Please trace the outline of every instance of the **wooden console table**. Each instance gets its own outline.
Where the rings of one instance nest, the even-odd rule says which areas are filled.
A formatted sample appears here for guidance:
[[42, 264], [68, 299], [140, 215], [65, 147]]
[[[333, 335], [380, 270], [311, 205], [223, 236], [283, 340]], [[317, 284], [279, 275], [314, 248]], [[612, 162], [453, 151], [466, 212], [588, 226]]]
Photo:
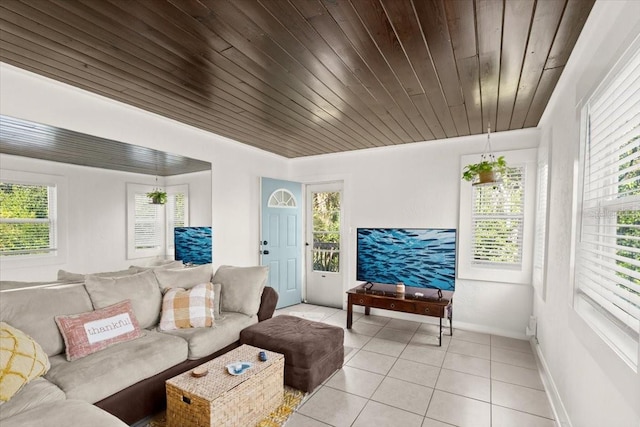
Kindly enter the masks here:
[[439, 346], [442, 342], [442, 319], [446, 317], [449, 321], [451, 336], [452, 334], [452, 308], [454, 292], [435, 289], [412, 287], [406, 287], [404, 295], [396, 293], [396, 286], [387, 284], [361, 284], [347, 291], [348, 296], [347, 317], [347, 329], [352, 329], [353, 305], [365, 306], [365, 315], [370, 315], [370, 307], [435, 317], [439, 317]]

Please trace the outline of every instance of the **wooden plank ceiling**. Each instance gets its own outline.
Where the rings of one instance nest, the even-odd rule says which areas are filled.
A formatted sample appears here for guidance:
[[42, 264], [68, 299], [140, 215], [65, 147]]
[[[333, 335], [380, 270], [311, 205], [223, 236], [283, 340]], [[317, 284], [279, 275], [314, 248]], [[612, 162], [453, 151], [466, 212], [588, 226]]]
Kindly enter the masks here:
[[536, 127], [595, 0], [46, 0], [1, 0], [0, 5], [0, 57], [2, 61], [289, 158], [485, 133], [488, 122], [495, 131]]
[[98, 137], [14, 118], [0, 115], [0, 153], [99, 168], [160, 176], [170, 176], [211, 170], [211, 163], [178, 155]]

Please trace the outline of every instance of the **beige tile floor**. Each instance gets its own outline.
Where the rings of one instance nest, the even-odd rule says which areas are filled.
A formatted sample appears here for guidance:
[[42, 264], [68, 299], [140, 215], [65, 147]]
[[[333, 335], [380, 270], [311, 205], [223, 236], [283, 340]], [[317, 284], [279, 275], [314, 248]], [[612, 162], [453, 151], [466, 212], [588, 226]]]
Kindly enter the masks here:
[[[444, 336], [442, 348], [437, 345], [437, 325], [355, 313], [352, 330], [345, 330], [345, 362], [342, 368], [309, 395], [287, 423], [287, 427], [355, 426], [398, 427], [443, 427], [460, 426], [483, 427], [555, 427], [554, 416], [538, 372], [536, 362], [528, 341], [455, 329], [452, 337]], [[301, 304], [276, 311], [276, 315], [293, 314], [342, 327], [346, 326], [346, 311], [307, 304]]]

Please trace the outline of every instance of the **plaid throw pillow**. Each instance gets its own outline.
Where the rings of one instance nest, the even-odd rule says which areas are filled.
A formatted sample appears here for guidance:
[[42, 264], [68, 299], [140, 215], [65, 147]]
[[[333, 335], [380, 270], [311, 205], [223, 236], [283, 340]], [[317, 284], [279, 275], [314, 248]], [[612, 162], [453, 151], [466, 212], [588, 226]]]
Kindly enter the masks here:
[[212, 283], [203, 283], [195, 286], [188, 290], [180, 288], [172, 288], [167, 291], [163, 298], [161, 321], [158, 329], [166, 331], [185, 328], [204, 327], [211, 327], [214, 323], [214, 289]]

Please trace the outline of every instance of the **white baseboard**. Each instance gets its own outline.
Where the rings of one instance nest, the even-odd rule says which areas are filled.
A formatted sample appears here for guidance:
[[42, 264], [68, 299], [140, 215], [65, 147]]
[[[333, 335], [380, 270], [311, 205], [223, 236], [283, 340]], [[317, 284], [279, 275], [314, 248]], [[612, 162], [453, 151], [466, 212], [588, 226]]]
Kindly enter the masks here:
[[556, 421], [556, 425], [559, 427], [572, 427], [572, 425], [557, 388], [550, 373], [549, 369], [536, 338], [531, 336], [530, 342], [536, 358], [539, 373], [551, 405]]
[[[525, 340], [529, 338], [522, 332], [518, 332], [511, 330], [503, 329], [482, 325], [457, 321], [455, 315], [455, 309], [454, 307], [453, 327], [469, 331], [495, 335]], [[440, 318], [381, 309], [371, 308], [371, 315], [385, 316], [386, 317], [432, 324], [438, 325]], [[364, 313], [364, 307], [360, 306], [353, 306], [354, 313]], [[447, 329], [444, 332], [448, 334], [449, 322], [446, 318], [443, 321], [443, 329]]]

